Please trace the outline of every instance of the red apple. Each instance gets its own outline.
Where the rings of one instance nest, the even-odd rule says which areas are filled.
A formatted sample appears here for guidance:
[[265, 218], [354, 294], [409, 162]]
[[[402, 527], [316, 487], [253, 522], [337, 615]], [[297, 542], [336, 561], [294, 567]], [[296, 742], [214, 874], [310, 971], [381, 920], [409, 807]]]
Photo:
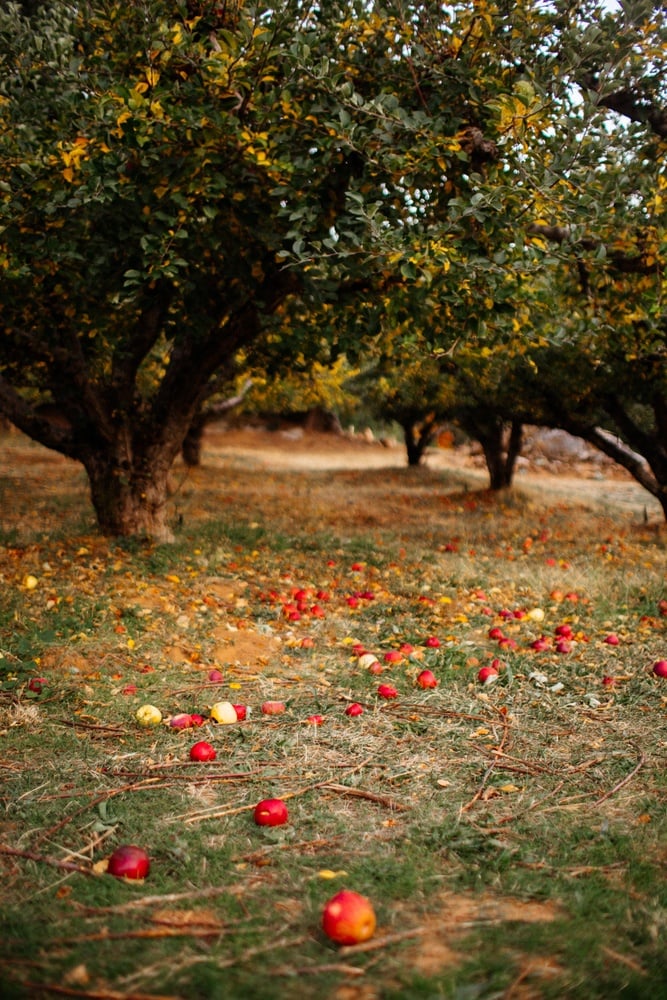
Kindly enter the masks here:
[[387, 663], [397, 663], [402, 660], [403, 656], [398, 650], [390, 650], [384, 654], [383, 660]]
[[607, 687], [614, 687], [616, 683], [614, 676], [605, 675], [602, 680], [602, 684]]
[[663, 678], [667, 678], [667, 660], [657, 660], [653, 665], [652, 672], [657, 676]]
[[324, 721], [324, 717], [320, 714], [315, 714], [308, 716], [307, 721], [310, 725], [318, 726], [322, 725]]
[[278, 701], [267, 701], [262, 704], [261, 709], [262, 713], [266, 715], [276, 715], [284, 713], [286, 709], [285, 703]]
[[192, 761], [204, 762], [216, 760], [216, 751], [212, 745], [204, 740], [196, 743], [191, 747], [189, 755]]
[[244, 721], [247, 716], [247, 706], [242, 704], [232, 704], [235, 711], [238, 721]]
[[561, 638], [567, 639], [571, 639], [573, 636], [573, 630], [569, 624], [565, 623], [560, 625], [555, 628], [555, 635]]
[[150, 872], [150, 860], [147, 853], [142, 848], [132, 845], [124, 845], [117, 848], [109, 858], [107, 872], [112, 875], [131, 879], [144, 879]]
[[209, 672], [208, 676], [208, 680], [213, 683], [218, 683], [222, 682], [223, 678], [222, 672], [216, 669], [214, 669]]
[[424, 689], [430, 689], [438, 687], [438, 681], [432, 671], [425, 669], [420, 672], [417, 677], [417, 684]]
[[533, 641], [530, 645], [532, 649], [539, 652], [548, 650], [550, 648], [550, 644], [546, 637], [542, 636], [537, 639]]
[[501, 628], [497, 626], [495, 626], [488, 630], [488, 637], [495, 640], [499, 640], [504, 638], [504, 634]]
[[479, 682], [486, 685], [494, 682], [499, 677], [498, 670], [492, 666], [488, 666], [480, 669], [478, 673], [478, 678]]
[[256, 824], [263, 826], [276, 826], [284, 824], [288, 821], [288, 810], [286, 805], [282, 799], [266, 799], [259, 802], [256, 806], [254, 812], [254, 819]]
[[348, 716], [353, 717], [360, 716], [364, 712], [362, 705], [358, 703], [352, 703], [346, 708], [345, 713]]
[[365, 897], [351, 890], [341, 890], [325, 904], [322, 914], [322, 930], [329, 939], [337, 944], [344, 945], [351, 945], [361, 943], [370, 939], [375, 932], [376, 924], [376, 917], [370, 901]]
[[28, 684], [28, 689], [35, 693], [41, 693], [43, 686], [47, 683], [47, 679], [44, 677], [31, 678]]
[[379, 697], [386, 699], [394, 699], [398, 697], [398, 693], [397, 689], [393, 686], [388, 684], [380, 684], [377, 689], [377, 693]]
[[201, 714], [197, 713], [190, 714], [190, 727], [199, 727], [203, 725], [206, 720]]
[[611, 633], [606, 636], [603, 641], [606, 644], [615, 646], [619, 645], [619, 638], [615, 633]]
[[556, 643], [555, 648], [556, 652], [562, 654], [566, 654], [571, 652], [572, 646], [570, 642], [566, 639], [561, 639]]
[[435, 636], [429, 636], [425, 642], [425, 646], [429, 648], [439, 648], [441, 644], [439, 639]]
[[181, 729], [185, 729], [191, 727], [191, 715], [187, 713], [179, 713], [173, 716], [172, 716], [169, 722], [170, 727]]

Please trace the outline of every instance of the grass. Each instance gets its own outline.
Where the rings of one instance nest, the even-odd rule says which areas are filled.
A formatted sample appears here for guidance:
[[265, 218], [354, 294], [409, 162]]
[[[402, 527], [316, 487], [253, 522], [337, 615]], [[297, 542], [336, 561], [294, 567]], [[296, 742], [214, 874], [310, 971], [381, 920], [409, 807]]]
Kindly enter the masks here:
[[[114, 542], [71, 526], [92, 520], [79, 471], [28, 445], [25, 458], [14, 438], [0, 488], [13, 502], [2, 516], [0, 555], [0, 770], [2, 774], [0, 848], [5, 894], [0, 926], [3, 997], [271, 997], [292, 995], [352, 1000], [371, 998], [656, 998], [664, 995], [667, 686], [650, 672], [654, 660], [667, 657], [664, 533], [570, 505], [458, 491], [446, 475], [402, 470], [361, 475], [202, 469], [185, 482], [175, 500], [183, 526], [173, 547]], [[318, 925], [325, 900], [345, 886], [372, 899], [379, 928], [368, 945], [339, 949], [324, 939]], [[154, 703], [165, 713], [201, 711], [226, 698], [252, 707], [246, 723], [184, 731], [139, 728], [133, 715], [141, 704]], [[126, 883], [95, 871], [118, 843], [141, 843], [151, 854], [152, 870], [144, 884]], [[360, 667], [354, 642], [382, 656], [408, 642], [416, 648], [378, 678]], [[260, 797], [285, 797], [291, 820], [285, 827], [257, 828], [251, 814]], [[575, 634], [570, 653], [535, 652], [529, 643], [566, 622]], [[324, 613], [290, 621], [284, 608], [304, 589], [307, 609], [318, 603]], [[216, 762], [192, 764], [188, 746], [201, 737], [216, 745]], [[501, 661], [497, 683], [481, 687], [476, 672], [493, 658]], [[422, 691], [414, 680], [425, 665], [438, 675], [438, 689]], [[271, 698], [287, 702], [284, 716], [262, 716], [259, 705]], [[378, 698], [378, 680], [396, 685], [396, 700]], [[503, 648], [487, 634], [494, 625], [517, 645]], [[353, 700], [364, 704], [364, 715], [349, 719], [343, 710]], [[510, 618], [508, 612], [538, 608], [545, 614]], [[37, 675], [47, 679], [40, 693], [27, 686]], [[318, 728], [305, 721], [315, 711], [326, 717]], [[222, 683], [208, 681], [212, 667], [222, 670]]]

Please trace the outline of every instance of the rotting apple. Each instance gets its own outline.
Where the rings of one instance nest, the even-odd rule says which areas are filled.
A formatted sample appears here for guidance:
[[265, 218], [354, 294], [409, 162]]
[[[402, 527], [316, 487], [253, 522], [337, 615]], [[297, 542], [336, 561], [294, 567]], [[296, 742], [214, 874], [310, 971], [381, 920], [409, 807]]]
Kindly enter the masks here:
[[365, 942], [373, 936], [376, 928], [376, 916], [372, 905], [367, 898], [354, 891], [343, 889], [327, 901], [323, 909], [321, 926], [324, 933], [334, 943], [342, 945], [351, 945]]
[[190, 748], [189, 756], [191, 761], [206, 762], [215, 760], [217, 755], [215, 748], [209, 743], [205, 741], [199, 741]]
[[421, 688], [428, 689], [432, 689], [438, 687], [438, 681], [437, 679], [431, 670], [425, 669], [420, 672], [417, 676], [416, 681]]
[[261, 709], [262, 713], [266, 715], [278, 715], [284, 713], [286, 709], [285, 703], [280, 701], [267, 701], [262, 704]]
[[210, 717], [216, 722], [222, 724], [232, 724], [238, 721], [238, 717], [233, 705], [227, 701], [222, 701], [214, 704], [210, 710]]
[[254, 820], [257, 825], [266, 826], [275, 826], [282, 825], [287, 822], [289, 817], [287, 806], [283, 800], [274, 798], [260, 801], [256, 806], [254, 812]]
[[145, 727], [149, 727], [159, 725], [162, 720], [162, 714], [158, 708], [147, 703], [136, 710], [135, 717], [139, 724]]
[[150, 872], [150, 859], [145, 850], [135, 845], [120, 845], [111, 855], [108, 862], [107, 873], [120, 878], [135, 879], [144, 879]]
[[656, 676], [663, 678], [667, 678], [667, 660], [662, 659], [657, 661], [653, 664], [652, 671]]

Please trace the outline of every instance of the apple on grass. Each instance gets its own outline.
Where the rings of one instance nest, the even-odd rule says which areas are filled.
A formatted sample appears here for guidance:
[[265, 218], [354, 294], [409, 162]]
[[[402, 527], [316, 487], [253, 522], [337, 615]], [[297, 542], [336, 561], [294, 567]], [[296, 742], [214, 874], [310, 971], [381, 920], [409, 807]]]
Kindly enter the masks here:
[[356, 892], [349, 890], [342, 890], [327, 901], [322, 912], [322, 929], [325, 935], [336, 944], [345, 945], [352, 945], [368, 941], [373, 935], [376, 928], [376, 917], [372, 905], [368, 899]]
[[220, 724], [232, 724], [238, 722], [238, 717], [234, 707], [229, 701], [222, 701], [214, 704], [210, 709], [210, 717], [216, 722]]
[[115, 850], [109, 858], [107, 872], [119, 878], [136, 879], [144, 879], [150, 872], [150, 859], [145, 850], [135, 845], [122, 845]]
[[478, 673], [478, 678], [479, 682], [485, 685], [495, 682], [499, 677], [498, 670], [492, 666], [487, 666], [480, 669]]
[[159, 725], [162, 720], [162, 713], [157, 707], [147, 704], [140, 707], [136, 712], [135, 717], [141, 726], [148, 727]]
[[288, 821], [288, 810], [284, 801], [280, 799], [266, 799], [259, 802], [256, 806], [254, 812], [254, 820], [257, 825], [266, 826], [275, 826], [282, 825]]
[[424, 689], [435, 689], [438, 685], [438, 681], [437, 679], [431, 670], [425, 669], [419, 673], [416, 679], [418, 685]]
[[396, 688], [392, 685], [386, 684], [380, 684], [377, 689], [377, 693], [379, 697], [386, 699], [394, 699], [398, 697], [398, 692]]
[[654, 663], [652, 670], [655, 675], [662, 678], [667, 678], [667, 660], [659, 660]]
[[280, 701], [266, 701], [262, 704], [261, 709], [262, 713], [266, 715], [276, 715], [284, 713], [286, 709], [285, 703]]
[[217, 755], [216, 751], [212, 745], [205, 741], [199, 741], [192, 746], [189, 753], [190, 761], [205, 762], [214, 761]]
[[345, 710], [345, 714], [350, 717], [354, 717], [362, 715], [364, 710], [361, 704], [357, 703], [351, 703]]

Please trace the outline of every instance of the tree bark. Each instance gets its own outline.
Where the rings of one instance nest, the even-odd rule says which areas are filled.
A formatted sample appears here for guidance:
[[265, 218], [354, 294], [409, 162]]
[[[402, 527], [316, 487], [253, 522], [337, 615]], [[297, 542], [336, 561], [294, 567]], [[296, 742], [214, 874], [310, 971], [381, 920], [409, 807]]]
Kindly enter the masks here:
[[489, 489], [494, 492], [511, 487], [517, 459], [521, 452], [523, 433], [523, 423], [518, 420], [512, 420], [509, 427], [509, 437], [507, 422], [500, 417], [475, 414], [468, 414], [461, 422], [467, 432], [481, 444], [489, 476]]
[[82, 459], [89, 478], [91, 498], [102, 534], [112, 537], [136, 536], [161, 542], [172, 542], [174, 537], [168, 516], [168, 478], [171, 461], [162, 456], [152, 460], [147, 457], [132, 459], [116, 450], [112, 456], [99, 451], [92, 451]]
[[420, 465], [426, 449], [433, 439], [436, 427], [435, 418], [430, 416], [419, 422], [407, 420], [402, 424], [407, 455], [408, 465], [413, 468]]

